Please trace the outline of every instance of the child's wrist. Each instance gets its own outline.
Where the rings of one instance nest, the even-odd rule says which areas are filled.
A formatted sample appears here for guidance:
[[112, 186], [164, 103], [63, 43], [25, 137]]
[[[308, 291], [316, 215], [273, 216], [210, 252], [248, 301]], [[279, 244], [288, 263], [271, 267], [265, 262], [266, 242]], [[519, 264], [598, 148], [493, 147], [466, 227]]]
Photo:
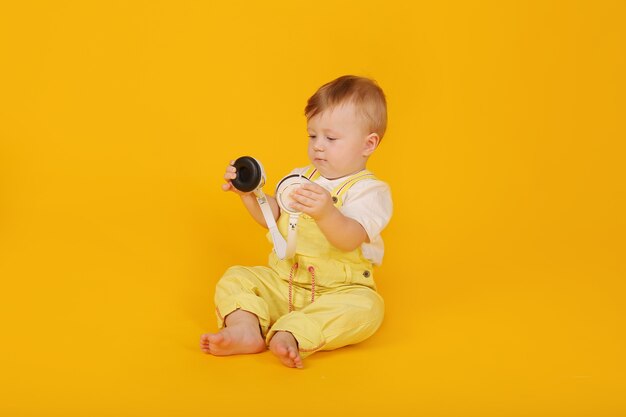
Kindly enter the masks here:
[[336, 219], [337, 215], [337, 214], [341, 215], [341, 212], [334, 206], [332, 206], [322, 212], [317, 218], [315, 218], [316, 222], [321, 223], [325, 223], [332, 222], [335, 217]]

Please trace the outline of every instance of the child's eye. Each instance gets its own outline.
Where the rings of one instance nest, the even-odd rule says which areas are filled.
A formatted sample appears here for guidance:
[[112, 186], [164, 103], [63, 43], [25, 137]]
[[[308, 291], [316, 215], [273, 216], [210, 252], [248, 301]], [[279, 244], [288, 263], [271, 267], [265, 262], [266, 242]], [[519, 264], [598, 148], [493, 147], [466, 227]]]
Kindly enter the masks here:
[[326, 138], [330, 141], [334, 141], [338, 139], [337, 138], [329, 137]]
[[314, 135], [309, 135], [307, 136], [311, 139], [315, 139], [317, 137]]

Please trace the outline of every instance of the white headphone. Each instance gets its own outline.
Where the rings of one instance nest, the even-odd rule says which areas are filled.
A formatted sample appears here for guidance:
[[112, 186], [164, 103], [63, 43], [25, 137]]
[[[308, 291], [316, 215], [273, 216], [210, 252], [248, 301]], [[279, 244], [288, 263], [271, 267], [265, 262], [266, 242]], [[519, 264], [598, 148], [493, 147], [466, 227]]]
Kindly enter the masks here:
[[289, 195], [292, 191], [310, 180], [300, 174], [293, 174], [285, 177], [278, 183], [276, 191], [276, 200], [282, 210], [289, 214], [289, 225], [286, 242], [278, 229], [271, 209], [262, 188], [266, 181], [265, 171], [259, 161], [249, 156], [244, 156], [237, 159], [233, 164], [236, 170], [237, 177], [232, 182], [233, 186], [243, 192], [254, 192], [271, 235], [276, 255], [281, 259], [288, 259], [293, 257], [296, 249], [297, 233], [297, 225], [301, 213], [289, 206], [294, 201]]

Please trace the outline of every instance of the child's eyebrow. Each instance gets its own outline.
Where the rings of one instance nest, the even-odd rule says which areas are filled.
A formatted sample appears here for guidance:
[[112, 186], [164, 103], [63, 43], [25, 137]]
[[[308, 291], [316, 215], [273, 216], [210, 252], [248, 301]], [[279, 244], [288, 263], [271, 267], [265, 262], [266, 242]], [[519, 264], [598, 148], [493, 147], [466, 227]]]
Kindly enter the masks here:
[[340, 134], [340, 133], [331, 129], [323, 129], [323, 132], [332, 136], [336, 136]]
[[[340, 134], [341, 133], [332, 129], [324, 128], [318, 130], [322, 132], [321, 133], [332, 136], [339, 136]], [[310, 127], [307, 127], [307, 131], [309, 134], [318, 132], [317, 131], [317, 130], [312, 127], [308, 126]]]

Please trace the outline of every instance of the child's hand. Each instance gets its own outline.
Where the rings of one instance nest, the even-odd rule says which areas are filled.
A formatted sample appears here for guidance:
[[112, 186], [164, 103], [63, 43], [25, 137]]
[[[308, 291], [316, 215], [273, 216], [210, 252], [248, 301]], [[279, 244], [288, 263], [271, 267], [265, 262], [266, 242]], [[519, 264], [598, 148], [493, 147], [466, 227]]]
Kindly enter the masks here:
[[222, 185], [222, 191], [231, 191], [241, 196], [250, 194], [252, 192], [243, 192], [239, 190], [232, 185], [232, 181], [237, 177], [236, 169], [233, 165], [235, 161], [233, 159], [227, 167], [224, 175], [224, 179], [226, 183]]
[[290, 206], [295, 210], [300, 211], [310, 216], [316, 220], [321, 220], [329, 214], [332, 213], [335, 208], [330, 194], [327, 190], [315, 183], [306, 183], [292, 192], [290, 195], [294, 201]]

